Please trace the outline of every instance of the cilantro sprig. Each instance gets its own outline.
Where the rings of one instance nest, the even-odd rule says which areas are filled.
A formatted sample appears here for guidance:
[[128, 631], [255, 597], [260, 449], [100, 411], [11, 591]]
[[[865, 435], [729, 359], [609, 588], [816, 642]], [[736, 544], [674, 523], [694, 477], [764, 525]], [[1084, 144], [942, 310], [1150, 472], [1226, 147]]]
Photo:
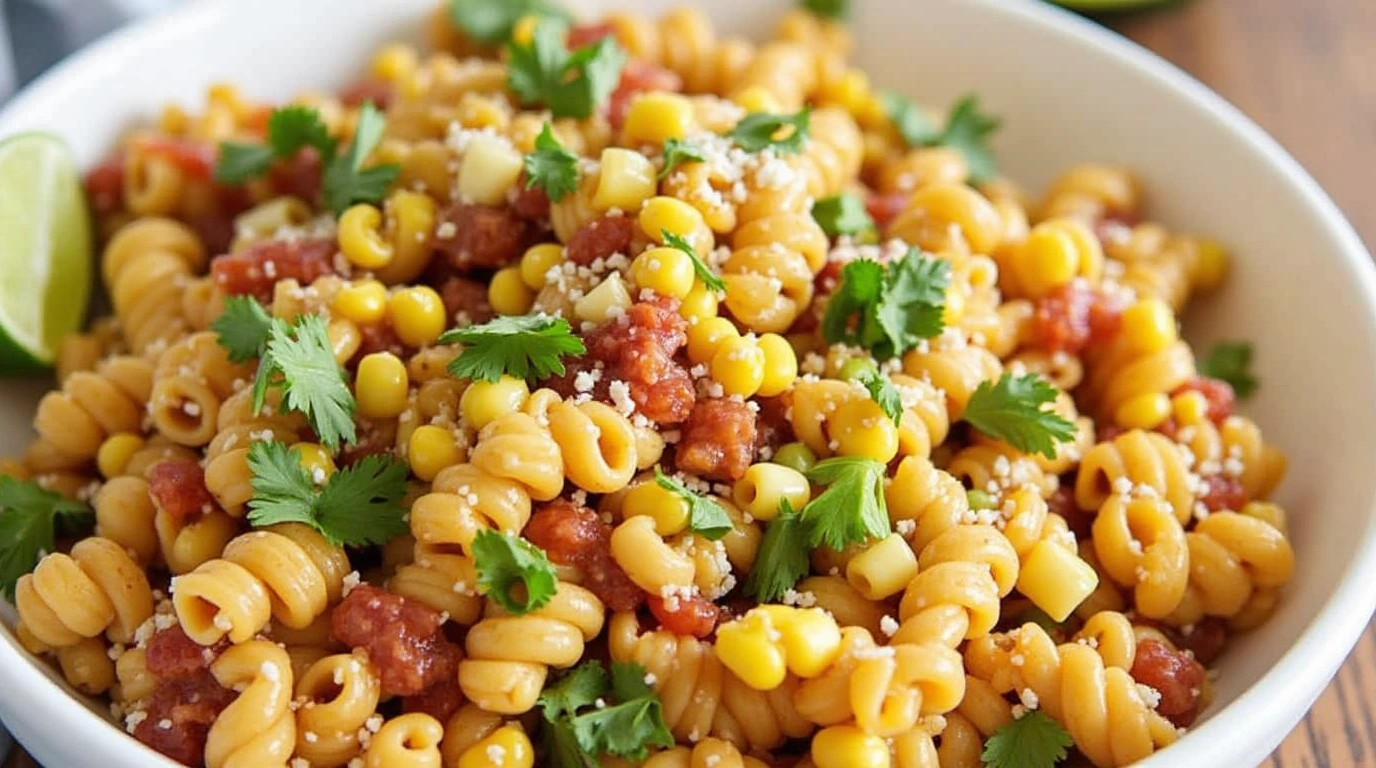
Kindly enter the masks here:
[[716, 540], [722, 538], [733, 529], [733, 524], [723, 507], [710, 497], [694, 493], [676, 479], [666, 475], [656, 465], [655, 470], [655, 480], [660, 487], [673, 493], [685, 501], [689, 508], [688, 525], [689, 529], [709, 540]]
[[578, 177], [577, 156], [558, 142], [552, 131], [551, 123], [546, 122], [535, 141], [534, 151], [524, 157], [523, 165], [527, 176], [526, 188], [541, 187], [552, 201], [557, 202], [577, 189]]
[[859, 380], [865, 387], [874, 401], [879, 405], [881, 409], [896, 425], [900, 425], [904, 409], [899, 392], [888, 377], [876, 371], [866, 371], [861, 376]]
[[592, 660], [579, 665], [545, 690], [538, 701], [544, 720], [542, 732], [548, 763], [555, 768], [585, 768], [598, 765], [598, 756], [607, 754], [635, 761], [645, 760], [651, 747], [673, 747], [674, 738], [664, 721], [662, 703], [655, 691], [645, 680], [647, 670], [638, 663], [612, 663], [609, 675], [600, 661]]
[[676, 138], [668, 138], [664, 144], [663, 149], [664, 166], [658, 174], [658, 179], [662, 180], [668, 177], [670, 173], [680, 165], [690, 162], [703, 162], [707, 159], [701, 148], [686, 141]]
[[845, 193], [817, 200], [811, 210], [812, 216], [828, 237], [836, 237], [842, 235], [859, 235], [876, 231], [877, 227], [860, 196], [852, 193]]
[[832, 457], [819, 462], [804, 474], [812, 483], [829, 486], [805, 505], [800, 514], [802, 523], [806, 531], [809, 548], [825, 545], [839, 551], [851, 544], [886, 537], [891, 530], [886, 508], [883, 485], [886, 465], [872, 459], [860, 457]]
[[362, 546], [383, 544], [409, 530], [401, 500], [405, 493], [408, 470], [405, 464], [382, 455], [371, 455], [332, 474], [321, 488], [301, 464], [300, 451], [281, 442], [257, 441], [250, 446], [247, 458], [254, 495], [248, 503], [248, 521], [258, 528], [288, 522], [302, 523], [315, 529], [334, 545]]
[[521, 316], [502, 316], [484, 324], [452, 329], [442, 334], [438, 341], [443, 344], [460, 343], [465, 349], [448, 365], [448, 371], [456, 377], [495, 382], [504, 374], [518, 378], [538, 380], [565, 373], [565, 367], [561, 359], [564, 355], [582, 355], [587, 351], [583, 341], [573, 333], [570, 324], [563, 318], [540, 314]]
[[225, 310], [211, 327], [233, 362], [244, 362], [256, 357], [260, 360], [253, 391], [255, 412], [262, 409], [269, 389], [279, 387], [283, 390], [282, 409], [304, 413], [322, 443], [334, 451], [344, 442], [353, 443], [356, 437], [354, 418], [357, 403], [346, 382], [345, 375], [335, 358], [324, 320], [318, 315], [299, 316], [292, 324], [271, 316], [254, 297], [231, 297], [226, 302]]
[[726, 135], [746, 152], [755, 153], [770, 149], [779, 155], [795, 154], [801, 152], [810, 134], [810, 108], [805, 108], [791, 115], [760, 112], [748, 114]]
[[938, 128], [919, 107], [909, 100], [894, 92], [886, 92], [883, 97], [886, 114], [909, 147], [945, 146], [957, 150], [965, 159], [972, 183], [982, 183], [995, 177], [997, 172], [994, 156], [988, 145], [989, 136], [1001, 126], [1001, 120], [980, 111], [978, 97], [972, 93], [958, 100], [949, 112], [945, 125]]
[[1221, 380], [1229, 384], [1238, 398], [1245, 399], [1254, 394], [1259, 385], [1259, 381], [1250, 369], [1254, 353], [1253, 346], [1246, 342], [1224, 342], [1215, 345], [1206, 356], [1197, 363], [1198, 371], [1201, 375]]
[[744, 588], [746, 594], [761, 602], [773, 602], [779, 600], [809, 571], [809, 555], [808, 536], [799, 514], [793, 510], [788, 500], [784, 498], [780, 500], [779, 514], [767, 524], [754, 566], [751, 569]]
[[538, 22], [529, 43], [508, 42], [508, 86], [525, 106], [544, 104], [554, 117], [587, 118], [605, 102], [619, 83], [621, 72], [627, 60], [627, 54], [611, 35], [570, 52], [564, 41], [565, 25], [554, 19], [544, 18]]
[[1001, 440], [1026, 453], [1037, 453], [1055, 459], [1058, 443], [1072, 440], [1075, 434], [1075, 424], [1049, 409], [1057, 396], [1057, 389], [1037, 374], [1014, 375], [1005, 373], [994, 383], [983, 381], [970, 397], [962, 418], [985, 435]]
[[945, 295], [951, 280], [951, 264], [944, 260], [925, 256], [913, 247], [898, 261], [890, 264], [887, 268], [875, 261], [859, 259], [846, 264], [842, 270], [840, 283], [828, 303], [822, 324], [822, 334], [828, 344], [846, 343], [865, 347], [880, 361], [901, 355], [924, 339], [938, 336], [944, 328]]
[[1033, 710], [999, 728], [987, 740], [981, 758], [986, 768], [1053, 768], [1066, 758], [1074, 740], [1061, 725], [1039, 710]]
[[13, 477], [0, 475], [0, 592], [13, 601], [18, 578], [33, 570], [44, 555], [54, 551], [57, 533], [72, 534], [89, 528], [95, 521], [94, 513], [87, 504], [66, 499], [56, 493], [44, 489], [35, 482], [19, 480]]
[[472, 40], [491, 45], [501, 44], [510, 40], [515, 26], [524, 16], [535, 15], [569, 21], [570, 17], [566, 11], [544, 0], [449, 0], [449, 20]]
[[[489, 530], [479, 531], [472, 542], [472, 550], [478, 575], [478, 585], [489, 597], [510, 613], [518, 616], [540, 608], [549, 603], [557, 589], [557, 576], [544, 551], [536, 545], [514, 534]], [[519, 583], [521, 591], [513, 591]]]
[[839, 21], [845, 21], [849, 18], [851, 10], [850, 5], [850, 0], [801, 0], [801, 6], [806, 10], [821, 18]]
[[327, 206], [337, 215], [355, 202], [375, 203], [381, 201], [400, 174], [400, 167], [392, 164], [363, 169], [363, 164], [381, 140], [386, 124], [385, 118], [370, 101], [360, 108], [352, 143], [342, 152], [319, 113], [312, 108], [294, 105], [274, 109], [267, 122], [267, 141], [265, 145], [223, 141], [214, 171], [216, 180], [226, 184], [241, 184], [266, 174], [275, 162], [289, 159], [309, 146], [318, 152], [323, 163], [322, 192]]
[[708, 289], [717, 293], [723, 293], [727, 290], [724, 281], [718, 276], [711, 269], [699, 255], [694, 247], [684, 237], [661, 228], [661, 237], [665, 246], [681, 251], [690, 257], [696, 277], [701, 280]]

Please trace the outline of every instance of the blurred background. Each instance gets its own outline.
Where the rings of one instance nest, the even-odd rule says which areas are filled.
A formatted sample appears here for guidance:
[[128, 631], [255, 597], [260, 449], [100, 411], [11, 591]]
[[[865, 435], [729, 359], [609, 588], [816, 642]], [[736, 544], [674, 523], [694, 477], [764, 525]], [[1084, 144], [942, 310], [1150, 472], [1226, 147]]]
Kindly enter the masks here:
[[[1376, 205], [1370, 194], [1376, 168], [1376, 0], [1060, 0], [1172, 61], [1224, 96], [1280, 141], [1318, 180], [1341, 207], [1369, 246], [1376, 246]], [[0, 0], [0, 104], [17, 88], [63, 56], [126, 21], [193, 0]], [[1270, 760], [1266, 768], [1342, 768], [1376, 764], [1376, 632], [1370, 630], [1312, 712]], [[3, 768], [27, 768], [34, 764], [16, 750]], [[1218, 205], [1247, 205], [1245, 189], [1233, 199]], [[5, 754], [6, 739], [0, 729], [0, 756]]]

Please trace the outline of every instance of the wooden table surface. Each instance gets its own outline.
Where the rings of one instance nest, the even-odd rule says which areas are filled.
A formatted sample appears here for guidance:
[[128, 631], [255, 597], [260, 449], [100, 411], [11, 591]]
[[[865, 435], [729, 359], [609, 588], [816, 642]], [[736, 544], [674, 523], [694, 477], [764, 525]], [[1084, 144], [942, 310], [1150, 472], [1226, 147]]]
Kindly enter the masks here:
[[[1243, 110], [1283, 144], [1312, 173], [1345, 212], [1369, 246], [1376, 246], [1376, 204], [1369, 198], [1376, 173], [1376, 9], [1374, 0], [1193, 0], [1167, 10], [1105, 18], [1104, 22], [1187, 70]], [[1376, 768], [1376, 636], [1374, 623], [1304, 722], [1292, 732], [1263, 768]], [[4, 768], [35, 768], [32, 761], [17, 753]]]

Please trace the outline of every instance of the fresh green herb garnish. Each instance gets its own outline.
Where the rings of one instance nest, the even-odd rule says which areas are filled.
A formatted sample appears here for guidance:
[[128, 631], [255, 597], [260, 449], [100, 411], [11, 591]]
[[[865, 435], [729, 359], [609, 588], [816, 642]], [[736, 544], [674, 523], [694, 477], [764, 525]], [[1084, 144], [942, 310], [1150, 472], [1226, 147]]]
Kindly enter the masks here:
[[887, 115], [907, 144], [912, 147], [947, 146], [960, 152], [965, 159], [972, 183], [982, 183], [995, 177], [997, 172], [994, 157], [988, 146], [988, 137], [1000, 126], [1001, 120], [979, 111], [978, 97], [972, 94], [963, 97], [951, 108], [945, 126], [940, 129], [912, 102], [893, 92], [886, 92], [883, 97]]
[[[262, 351], [253, 390], [254, 412], [261, 412], [269, 388], [280, 387], [283, 393], [282, 409], [304, 413], [323, 445], [336, 451], [342, 443], [353, 443], [356, 438], [356, 401], [346, 382], [345, 374], [336, 360], [324, 319], [317, 315], [303, 315], [290, 324], [280, 319], [273, 319]], [[242, 336], [231, 335], [237, 341], [247, 337], [247, 331]], [[248, 320], [248, 312], [241, 316]]]
[[226, 350], [231, 361], [240, 363], [257, 358], [261, 355], [272, 331], [273, 319], [259, 302], [251, 296], [231, 296], [226, 299], [223, 313], [211, 324], [211, 330], [218, 334], [218, 343]]
[[701, 149], [695, 145], [676, 138], [668, 138], [663, 147], [663, 153], [664, 165], [658, 175], [659, 181], [667, 178], [670, 173], [680, 165], [689, 162], [704, 162], [706, 158]]
[[885, 415], [892, 419], [895, 425], [900, 425], [904, 410], [900, 394], [887, 376], [875, 371], [862, 373], [859, 379], [869, 393], [872, 399], [878, 404]]
[[35, 568], [44, 555], [55, 551], [55, 541], [59, 530], [65, 534], [87, 529], [95, 523], [94, 513], [87, 504], [66, 499], [56, 493], [44, 489], [35, 482], [19, 480], [9, 476], [0, 476], [0, 592], [13, 602], [17, 581]]
[[665, 246], [682, 251], [690, 257], [696, 275], [709, 290], [719, 293], [723, 293], [727, 290], [723, 280], [711, 270], [698, 254], [693, 246], [684, 238], [665, 229], [661, 229], [661, 237]]
[[1060, 724], [1039, 710], [1033, 710], [999, 728], [987, 739], [981, 758], [986, 768], [1053, 768], [1066, 758], [1073, 741], [1071, 737]]
[[828, 344], [844, 343], [857, 345], [867, 349], [880, 361], [901, 355], [924, 339], [938, 336], [944, 328], [945, 295], [951, 281], [951, 265], [947, 261], [925, 256], [913, 247], [898, 261], [886, 268], [877, 262], [861, 259], [846, 264], [841, 273], [841, 282], [829, 301], [822, 324], [823, 335]]
[[744, 588], [746, 594], [762, 603], [780, 600], [809, 570], [809, 553], [808, 536], [800, 516], [792, 508], [785, 497], [780, 502], [779, 515], [768, 523], [754, 565], [751, 569]]
[[438, 338], [441, 344], [462, 343], [465, 349], [448, 366], [449, 372], [456, 377], [495, 382], [504, 374], [518, 378], [538, 380], [565, 373], [565, 367], [561, 359], [565, 355], [582, 355], [587, 351], [581, 339], [573, 334], [568, 321], [562, 318], [540, 314], [521, 316], [502, 316], [484, 324], [451, 329]]
[[1246, 342], [1223, 342], [1215, 345], [1206, 357], [1198, 362], [1197, 367], [1199, 374], [1226, 382], [1230, 385], [1238, 398], [1245, 399], [1254, 394], [1259, 385], [1259, 380], [1251, 373], [1251, 365], [1254, 353], [1252, 345]]
[[655, 480], [660, 487], [673, 493], [685, 501], [689, 508], [688, 525], [689, 529], [709, 540], [719, 540], [733, 529], [733, 525], [724, 508], [710, 497], [694, 493], [680, 482], [664, 474], [656, 465], [655, 470]]
[[514, 27], [523, 18], [530, 15], [555, 18], [566, 22], [571, 20], [567, 12], [545, 0], [449, 0], [449, 20], [473, 40], [491, 45], [503, 44], [511, 39]]
[[543, 127], [535, 142], [535, 151], [524, 157], [524, 168], [527, 175], [526, 188], [541, 187], [552, 201], [557, 202], [577, 189], [578, 177], [578, 159], [576, 155], [561, 145], [552, 133], [551, 125], [547, 122]]
[[[791, 115], [764, 113], [752, 113], [743, 118], [727, 136], [746, 152], [756, 153], [769, 149], [780, 155], [795, 154], [801, 152], [810, 134], [810, 109], [806, 108]], [[780, 138], [779, 133], [785, 134]]]
[[816, 201], [811, 210], [812, 217], [829, 237], [836, 237], [842, 235], [856, 235], [875, 231], [876, 224], [869, 214], [863, 201], [857, 194], [845, 193]]
[[806, 10], [822, 18], [845, 22], [850, 16], [850, 0], [801, 0], [801, 6]]
[[619, 82], [622, 69], [627, 60], [627, 54], [610, 35], [570, 53], [563, 40], [564, 25], [547, 17], [538, 23], [529, 44], [508, 43], [508, 85], [524, 105], [542, 104], [548, 107], [554, 117], [587, 118], [606, 101]]
[[1050, 409], [1058, 394], [1057, 389], [1037, 374], [1026, 374], [1018, 377], [1005, 372], [996, 383], [982, 382], [971, 396], [962, 417], [967, 422], [986, 435], [1005, 442], [1024, 453], [1036, 453], [1055, 459], [1058, 443], [1074, 439], [1075, 425]]
[[[514, 534], [487, 529], [477, 532], [472, 544], [472, 551], [478, 575], [478, 584], [489, 598], [513, 615], [519, 616], [547, 605], [557, 591], [557, 576], [544, 551], [536, 545]], [[520, 582], [524, 594], [513, 594], [513, 588]]]
[[546, 689], [538, 699], [544, 721], [542, 740], [548, 753], [547, 762], [554, 768], [586, 768], [599, 765], [597, 757], [606, 754], [637, 761], [645, 759], [651, 746], [671, 747], [675, 740], [664, 721], [661, 699], [646, 681], [646, 669], [638, 663], [612, 663], [609, 676], [600, 661], [585, 661]]
[[250, 444], [248, 459], [254, 496], [248, 503], [250, 523], [258, 527], [290, 522], [302, 523], [315, 529], [334, 545], [362, 546], [383, 544], [409, 531], [401, 501], [406, 491], [407, 465], [378, 454], [365, 457], [353, 465], [335, 472], [321, 487], [302, 465], [299, 451], [279, 442], [259, 441]]
[[805, 505], [800, 515], [807, 534], [809, 549], [824, 545], [839, 551], [851, 544], [886, 537], [891, 531], [884, 494], [885, 465], [872, 459], [857, 457], [834, 457], [817, 462], [806, 474], [809, 481], [829, 486]]
[[363, 104], [358, 116], [353, 140], [344, 153], [332, 158], [326, 164], [322, 183], [323, 195], [328, 206], [337, 216], [354, 203], [376, 203], [383, 199], [400, 174], [400, 166], [390, 164], [363, 169], [363, 163], [381, 141], [385, 128], [385, 117], [369, 102]]

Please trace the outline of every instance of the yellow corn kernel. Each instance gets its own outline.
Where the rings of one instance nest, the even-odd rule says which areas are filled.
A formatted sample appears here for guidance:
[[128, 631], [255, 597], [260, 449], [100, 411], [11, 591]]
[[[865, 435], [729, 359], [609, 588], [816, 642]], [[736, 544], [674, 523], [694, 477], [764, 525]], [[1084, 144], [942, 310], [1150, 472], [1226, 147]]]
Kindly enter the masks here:
[[532, 42], [535, 29], [541, 17], [536, 14], [528, 14], [521, 17], [512, 28], [512, 42], [518, 45], [527, 46]]
[[1172, 404], [1170, 399], [1165, 393], [1144, 393], [1131, 398], [1119, 406], [1114, 415], [1115, 422], [1124, 428], [1150, 430], [1161, 424], [1172, 414]]
[[350, 284], [339, 291], [332, 302], [332, 310], [342, 317], [361, 325], [370, 325], [381, 321], [385, 317], [387, 306], [387, 290], [383, 284], [374, 280], [362, 280]]
[[756, 85], [747, 87], [736, 94], [732, 99], [737, 104], [750, 113], [779, 113], [784, 110], [778, 99], [764, 87]]
[[297, 442], [290, 447], [299, 453], [299, 463], [316, 484], [322, 484], [335, 473], [336, 467], [333, 457], [329, 451], [317, 443], [305, 442]]
[[646, 156], [638, 151], [616, 147], [603, 149], [600, 158], [600, 177], [592, 201], [594, 208], [603, 211], [615, 208], [624, 211], [634, 211], [640, 208], [643, 202], [654, 195], [657, 189], [657, 176], [655, 167]]
[[446, 311], [440, 295], [433, 289], [427, 286], [415, 286], [399, 290], [390, 297], [388, 304], [388, 313], [394, 330], [403, 343], [415, 347], [425, 346], [434, 342], [446, 328]]
[[531, 290], [538, 291], [546, 285], [546, 276], [552, 268], [562, 265], [565, 260], [563, 249], [561, 245], [554, 243], [547, 243], [531, 247], [524, 253], [520, 261], [520, 270], [523, 281]]
[[1123, 312], [1121, 329], [1126, 342], [1132, 350], [1145, 354], [1153, 353], [1164, 349], [1172, 344], [1178, 339], [1175, 316], [1169, 305], [1159, 299], [1151, 298], [1140, 300]]
[[436, 425], [426, 424], [415, 428], [408, 439], [407, 448], [407, 458], [412, 472], [423, 481], [431, 481], [444, 468], [459, 463], [463, 457], [453, 433], [448, 429]]
[[349, 262], [363, 269], [376, 270], [386, 266], [393, 258], [393, 249], [383, 239], [379, 230], [382, 223], [382, 212], [375, 207], [367, 204], [356, 204], [345, 210], [338, 220], [337, 236], [341, 252]]
[[865, 110], [867, 101], [872, 91], [868, 76], [861, 70], [853, 68], [846, 71], [842, 76], [824, 84], [820, 96], [842, 107], [853, 115], [858, 115]]
[[835, 619], [826, 611], [820, 608], [799, 609], [788, 606], [766, 605], [759, 608], [769, 613], [772, 622], [779, 634], [779, 643], [784, 652], [786, 666], [788, 670], [801, 677], [808, 678], [817, 676], [840, 656], [842, 643], [840, 629]]
[[1208, 400], [1200, 391], [1190, 390], [1174, 396], [1171, 400], [1171, 409], [1173, 418], [1180, 426], [1197, 425], [1207, 419], [1208, 405]]
[[385, 81], [391, 82], [411, 74], [416, 70], [418, 63], [418, 57], [415, 49], [408, 45], [400, 43], [391, 43], [382, 48], [372, 57], [371, 68], [373, 75]]
[[635, 258], [631, 265], [631, 276], [637, 288], [651, 290], [662, 295], [682, 299], [694, 288], [695, 272], [691, 257], [679, 249], [668, 247], [655, 247], [647, 250]]
[[460, 757], [457, 768], [531, 768], [534, 764], [534, 753], [530, 740], [518, 725], [510, 724], [499, 728], [486, 737], [466, 749]]
[[624, 125], [624, 143], [633, 146], [644, 144], [662, 144], [671, 138], [683, 139], [694, 124], [694, 114], [692, 104], [687, 98], [676, 93], [660, 91], [652, 91], [640, 95], [631, 102]]
[[740, 479], [735, 482], [732, 491], [733, 500], [737, 507], [757, 520], [766, 522], [773, 519], [778, 515], [781, 502], [786, 499], [795, 512], [801, 510], [811, 498], [811, 488], [809, 482], [803, 474], [795, 469], [779, 464], [762, 462], [751, 465]]
[[798, 364], [795, 350], [783, 337], [773, 333], [764, 333], [759, 336], [757, 342], [764, 355], [764, 377], [757, 393], [761, 396], [768, 397], [779, 395], [788, 389], [796, 379], [798, 374]]
[[724, 339], [712, 358], [710, 364], [710, 376], [721, 385], [726, 395], [739, 395], [747, 398], [757, 392], [764, 379], [765, 367], [765, 356], [756, 338], [752, 335]]
[[918, 574], [918, 561], [911, 548], [900, 534], [893, 533], [853, 557], [846, 566], [846, 580], [860, 593], [870, 600], [881, 600], [900, 592]]
[[1079, 270], [1079, 255], [1075, 243], [1067, 232], [1057, 226], [1038, 226], [1033, 228], [1018, 252], [1016, 273], [1025, 292], [1033, 298], [1041, 297], [1072, 280]]
[[483, 381], [473, 381], [460, 397], [460, 409], [464, 418], [473, 429], [480, 429], [498, 417], [516, 411], [525, 403], [530, 393], [527, 383], [522, 379], [504, 375], [495, 382]]
[[1227, 252], [1220, 243], [1208, 239], [1196, 241], [1197, 258], [1193, 273], [1194, 288], [1201, 291], [1209, 291], [1218, 288], [1225, 280], [1229, 265], [1229, 257]]
[[377, 352], [365, 356], [359, 363], [354, 386], [359, 415], [370, 418], [385, 418], [398, 416], [407, 406], [409, 379], [405, 364], [395, 355], [389, 352]]
[[1043, 539], [1035, 545], [1023, 562], [1016, 584], [1017, 590], [1056, 622], [1064, 621], [1098, 586], [1098, 576], [1093, 567], [1080, 558], [1073, 550]]
[[776, 632], [767, 614], [757, 611], [751, 611], [741, 618], [718, 626], [714, 652], [718, 659], [752, 689], [764, 691], [773, 690], [783, 683], [787, 672], [783, 650], [770, 637]]
[[537, 294], [524, 281], [519, 266], [512, 266], [500, 270], [493, 275], [488, 285], [488, 301], [494, 311], [502, 315], [524, 315], [529, 311]]
[[710, 289], [703, 283], [699, 281], [694, 283], [692, 288], [682, 300], [680, 307], [680, 315], [691, 322], [717, 316], [719, 309], [720, 297], [716, 292]]
[[695, 363], [706, 363], [712, 360], [721, 345], [728, 339], [739, 338], [740, 334], [736, 327], [729, 319], [721, 317], [704, 318], [690, 327], [687, 334], [688, 338], [687, 349], [690, 360]]
[[700, 212], [690, 204], [676, 198], [664, 196], [657, 196], [645, 201], [638, 216], [638, 222], [645, 235], [657, 242], [662, 240], [661, 229], [678, 235], [686, 237], [704, 224], [704, 220]]
[[872, 399], [855, 398], [841, 404], [829, 419], [829, 435], [836, 443], [836, 453], [845, 456], [867, 457], [886, 464], [896, 455], [898, 448], [898, 430], [894, 423]]
[[810, 755], [815, 768], [891, 768], [890, 749], [884, 739], [866, 733], [858, 727], [851, 725], [840, 725], [824, 728], [815, 734], [811, 744]]
[[118, 433], [106, 438], [101, 444], [96, 455], [97, 467], [103, 477], [107, 479], [113, 478], [123, 474], [128, 463], [133, 454], [144, 447], [145, 441], [141, 436], [131, 433]]
[[674, 535], [681, 532], [687, 527], [690, 510], [687, 501], [678, 494], [662, 487], [653, 478], [632, 486], [626, 493], [622, 501], [622, 513], [623, 519], [642, 514], [654, 520], [656, 533], [665, 537]]

